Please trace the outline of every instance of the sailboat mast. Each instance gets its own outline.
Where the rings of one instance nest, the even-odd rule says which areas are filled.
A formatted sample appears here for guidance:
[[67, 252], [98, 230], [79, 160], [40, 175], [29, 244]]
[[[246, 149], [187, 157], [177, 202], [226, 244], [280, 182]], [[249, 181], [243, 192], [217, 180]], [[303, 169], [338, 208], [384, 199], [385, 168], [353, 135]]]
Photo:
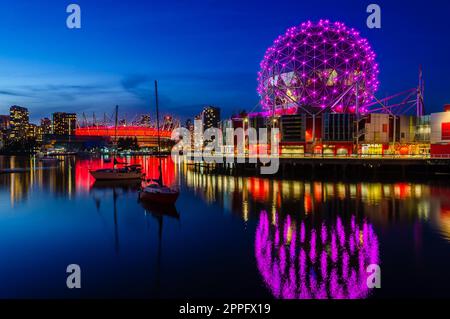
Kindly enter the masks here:
[[115, 146], [114, 150], [114, 154], [113, 165], [115, 169], [116, 163], [117, 148], [118, 144], [117, 138], [118, 130], [118, 105], [116, 105], [115, 116], [115, 131], [114, 146]]
[[156, 80], [155, 81], [155, 90], [156, 108], [156, 112], [157, 132], [158, 149], [159, 167], [159, 177], [158, 181], [161, 186], [163, 185], [162, 170], [161, 150], [160, 141], [160, 132], [159, 113], [159, 108], [158, 89], [158, 84]]
[[155, 90], [156, 108], [156, 113], [157, 131], [158, 151], [158, 155], [160, 152], [160, 131], [159, 114], [159, 107], [158, 90], [158, 85], [156, 79], [155, 81]]

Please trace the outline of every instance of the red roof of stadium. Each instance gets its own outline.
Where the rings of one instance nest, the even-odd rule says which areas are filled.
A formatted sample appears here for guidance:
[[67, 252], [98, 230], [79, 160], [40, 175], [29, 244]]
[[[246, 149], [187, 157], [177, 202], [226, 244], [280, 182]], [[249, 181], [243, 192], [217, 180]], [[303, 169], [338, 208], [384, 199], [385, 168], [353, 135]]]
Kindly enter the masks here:
[[[133, 126], [121, 126], [117, 128], [117, 136], [121, 137], [140, 136], [157, 136], [157, 129], [153, 128]], [[115, 136], [115, 127], [84, 127], [82, 128], [78, 128], [74, 131], [76, 136], [104, 136], [102, 137], [111, 136]], [[160, 136], [170, 138], [172, 132], [165, 130], [160, 130]]]

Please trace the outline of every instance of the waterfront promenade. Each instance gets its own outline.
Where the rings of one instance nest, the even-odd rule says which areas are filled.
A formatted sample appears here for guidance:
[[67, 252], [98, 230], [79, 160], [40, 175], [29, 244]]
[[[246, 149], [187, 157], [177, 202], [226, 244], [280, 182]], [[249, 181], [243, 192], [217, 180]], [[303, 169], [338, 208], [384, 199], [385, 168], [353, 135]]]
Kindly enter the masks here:
[[358, 177], [377, 176], [400, 177], [404, 178], [422, 176], [420, 177], [450, 175], [450, 155], [430, 156], [431, 155], [419, 156], [382, 155], [338, 156], [306, 155], [256, 156], [237, 156], [225, 157], [220, 155], [216, 157], [217, 161], [199, 161], [192, 158], [186, 158], [186, 164], [197, 171], [201, 170], [206, 173], [212, 173], [232, 175], [258, 175], [262, 166], [267, 166], [277, 160], [279, 167], [275, 175], [284, 178], [305, 176], [314, 178], [319, 176], [330, 177]]

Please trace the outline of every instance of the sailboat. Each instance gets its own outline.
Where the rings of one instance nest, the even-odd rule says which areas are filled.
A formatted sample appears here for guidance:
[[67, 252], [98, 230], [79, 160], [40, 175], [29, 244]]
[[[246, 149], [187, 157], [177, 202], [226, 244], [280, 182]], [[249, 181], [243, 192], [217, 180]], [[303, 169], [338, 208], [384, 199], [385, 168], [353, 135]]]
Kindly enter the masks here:
[[113, 168], [93, 170], [90, 171], [91, 175], [98, 181], [111, 181], [136, 180], [141, 180], [144, 176], [141, 165], [127, 165], [120, 168], [117, 168], [118, 165], [123, 165], [126, 163], [121, 163], [117, 161], [116, 157], [117, 151], [117, 137], [118, 115], [118, 106], [116, 106], [115, 125], [115, 146], [113, 162]]
[[[159, 160], [159, 178], [156, 180], [152, 180], [147, 186], [143, 187], [139, 194], [139, 199], [142, 201], [152, 203], [157, 203], [167, 205], [173, 205], [177, 200], [179, 196], [179, 191], [164, 185], [162, 171], [162, 160], [161, 156], [158, 156]], [[159, 119], [159, 112], [158, 89], [158, 85], [156, 80], [155, 82], [156, 109], [157, 124], [158, 148], [158, 154], [161, 154], [160, 130]]]

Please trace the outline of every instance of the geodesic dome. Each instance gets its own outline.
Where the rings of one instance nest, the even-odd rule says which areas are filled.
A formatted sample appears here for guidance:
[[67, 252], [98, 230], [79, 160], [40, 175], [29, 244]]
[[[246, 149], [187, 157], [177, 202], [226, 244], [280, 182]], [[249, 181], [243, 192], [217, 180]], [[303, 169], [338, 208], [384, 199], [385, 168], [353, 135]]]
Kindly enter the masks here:
[[258, 75], [258, 91], [263, 109], [267, 111], [289, 111], [303, 109], [311, 113], [316, 113], [326, 109], [339, 113], [354, 113], [357, 105], [362, 108], [365, 104], [371, 101], [379, 86], [378, 77], [378, 65], [375, 60], [375, 55], [366, 39], [361, 38], [358, 31], [349, 28], [340, 22], [331, 23], [327, 20], [322, 20], [317, 23], [307, 22], [287, 30], [286, 34], [279, 36], [274, 42], [273, 46], [268, 49], [261, 64], [261, 69]]

